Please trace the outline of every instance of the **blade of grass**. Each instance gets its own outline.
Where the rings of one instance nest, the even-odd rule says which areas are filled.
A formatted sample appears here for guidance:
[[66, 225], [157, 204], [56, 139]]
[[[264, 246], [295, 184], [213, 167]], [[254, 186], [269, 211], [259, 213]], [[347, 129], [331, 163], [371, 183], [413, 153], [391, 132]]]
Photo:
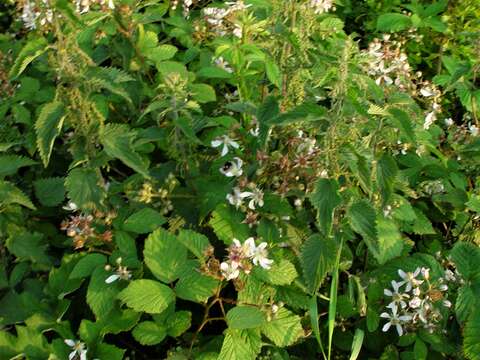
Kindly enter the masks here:
[[351, 354], [349, 360], [356, 360], [361, 350], [364, 338], [364, 331], [360, 329], [356, 329], [353, 340]]
[[319, 345], [324, 359], [326, 360], [326, 356], [322, 342], [320, 336], [319, 322], [318, 315], [318, 309], [317, 296], [313, 295], [311, 299], [310, 298], [309, 311], [311, 324], [313, 332], [317, 341]]
[[340, 257], [342, 249], [343, 243], [343, 238], [341, 238], [339, 248], [337, 254], [335, 266], [332, 275], [332, 281], [330, 289], [330, 298], [328, 314], [328, 360], [331, 360], [331, 355], [333, 335], [335, 324], [336, 311], [337, 301], [338, 279], [339, 273], [339, 269]]

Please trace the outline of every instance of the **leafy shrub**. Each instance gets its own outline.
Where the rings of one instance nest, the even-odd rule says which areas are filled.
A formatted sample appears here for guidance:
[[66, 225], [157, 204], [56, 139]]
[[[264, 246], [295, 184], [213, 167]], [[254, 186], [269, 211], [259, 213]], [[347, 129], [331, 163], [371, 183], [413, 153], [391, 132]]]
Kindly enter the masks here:
[[0, 290], [0, 359], [262, 359], [399, 358], [403, 359], [480, 358], [479, 296], [480, 282], [479, 108], [478, 65], [480, 8], [474, 2], [283, 0], [254, 0], [233, 2], [138, 0], [25, 0], [3, 4], [0, 41], [0, 135]]

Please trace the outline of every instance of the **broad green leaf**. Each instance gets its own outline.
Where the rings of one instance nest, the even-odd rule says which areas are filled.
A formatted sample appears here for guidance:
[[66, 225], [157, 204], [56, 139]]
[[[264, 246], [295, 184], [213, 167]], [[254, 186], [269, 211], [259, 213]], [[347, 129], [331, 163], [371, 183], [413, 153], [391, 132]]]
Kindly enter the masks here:
[[146, 177], [149, 176], [147, 163], [135, 150], [133, 146], [133, 142], [135, 138], [135, 134], [130, 129], [127, 125], [111, 124], [107, 124], [101, 133], [100, 139], [105, 151], [110, 157], [119, 159], [126, 165]]
[[173, 337], [177, 337], [181, 335], [190, 328], [191, 324], [192, 313], [189, 311], [178, 311], [170, 315], [166, 320], [166, 324], [168, 325], [167, 332], [169, 336]]
[[303, 329], [301, 323], [301, 318], [284, 308], [280, 308], [274, 316], [272, 320], [264, 324], [261, 329], [262, 333], [273, 342], [276, 346], [283, 347], [293, 345], [303, 334]]
[[106, 271], [103, 266], [98, 266], [92, 273], [87, 292], [86, 300], [90, 308], [95, 315], [97, 319], [108, 317], [109, 312], [114, 308], [116, 300], [119, 290], [118, 283], [116, 282], [108, 284], [105, 281], [113, 272]]
[[211, 246], [207, 237], [194, 231], [190, 230], [185, 230], [181, 229], [179, 233], [177, 238], [179, 242], [183, 244], [191, 253], [201, 260], [205, 259], [206, 255], [206, 252]]
[[133, 330], [132, 335], [140, 344], [145, 345], [154, 345], [158, 344], [164, 340], [167, 335], [166, 328], [158, 323], [151, 321], [145, 321], [138, 324]]
[[189, 261], [184, 266], [179, 280], [175, 286], [176, 296], [182, 299], [201, 303], [205, 302], [214, 295], [219, 285], [219, 281], [209, 276], [201, 274], [198, 268], [200, 264], [196, 261]]
[[113, 345], [104, 343], [101, 343], [97, 345], [94, 358], [102, 359], [117, 360], [123, 360], [124, 358], [124, 354], [126, 350], [122, 349], [119, 348]]
[[156, 63], [158, 63], [165, 60], [168, 60], [174, 57], [178, 50], [175, 46], [168, 44], [163, 44], [148, 50], [147, 55], [147, 57], [151, 60]]
[[459, 323], [464, 323], [472, 312], [479, 304], [479, 299], [480, 293], [475, 293], [471, 286], [468, 285], [468, 284], [463, 286], [458, 289], [457, 296], [455, 302], [455, 310], [456, 318]]
[[316, 181], [315, 187], [312, 193], [309, 197], [310, 201], [317, 211], [317, 222], [318, 226], [324, 235], [329, 235], [334, 213], [334, 209], [339, 205], [341, 200], [338, 194], [338, 185], [336, 181], [332, 179], [325, 179], [321, 178]]
[[470, 360], [480, 360], [480, 311], [477, 307], [473, 313], [469, 317], [466, 323], [464, 330], [463, 350], [466, 357]]
[[415, 360], [423, 360], [427, 359], [428, 351], [428, 349], [424, 342], [419, 338], [417, 338], [414, 345], [414, 352]]
[[213, 89], [210, 85], [204, 84], [195, 84], [191, 85], [192, 98], [200, 103], [204, 103], [211, 102], [216, 100], [216, 96], [214, 88]]
[[102, 254], [96, 253], [92, 253], [86, 255], [82, 258], [77, 263], [70, 274], [69, 278], [84, 278], [90, 276], [96, 268], [105, 264], [106, 264], [107, 260], [106, 256]]
[[12, 204], [18, 204], [33, 210], [37, 209], [36, 208], [28, 197], [18, 188], [11, 183], [6, 181], [0, 180], [0, 208]]
[[480, 270], [478, 266], [480, 263], [480, 248], [477, 246], [470, 243], [464, 242], [457, 242], [451, 251], [450, 255], [452, 259], [455, 264], [457, 269], [464, 279], [480, 278]]
[[228, 311], [226, 318], [229, 328], [236, 329], [245, 329], [256, 328], [260, 326], [265, 323], [266, 317], [263, 311], [256, 307], [250, 306], [237, 306]]
[[381, 216], [377, 216], [377, 221], [378, 247], [377, 251], [378, 255], [376, 257], [377, 261], [382, 264], [402, 254], [403, 246], [404, 242], [400, 233], [395, 223], [392, 221]]
[[0, 178], [5, 178], [3, 177], [13, 175], [22, 167], [30, 166], [36, 164], [36, 162], [26, 157], [17, 155], [0, 155]]
[[243, 219], [243, 215], [234, 209], [224, 204], [218, 206], [212, 214], [209, 224], [213, 229], [215, 233], [215, 235], [227, 245], [232, 244], [234, 238], [243, 241], [249, 237], [249, 230], [248, 225], [242, 223]]
[[123, 225], [124, 230], [142, 234], [151, 232], [158, 228], [166, 222], [165, 217], [157, 211], [153, 209], [149, 208], [144, 208], [136, 212], [126, 219]]
[[384, 207], [387, 204], [393, 192], [395, 180], [398, 172], [398, 168], [396, 163], [394, 159], [389, 155], [383, 154], [377, 162], [376, 176], [377, 184], [381, 193]]
[[14, 234], [8, 238], [5, 244], [10, 253], [11, 253], [17, 257], [16, 261], [28, 260], [34, 263], [46, 265], [51, 265], [51, 261], [46, 253], [47, 246], [43, 240], [43, 234], [36, 232], [33, 233], [27, 232]]
[[119, 299], [129, 307], [138, 312], [145, 312], [151, 314], [158, 314], [164, 311], [175, 299], [175, 295], [169, 287], [153, 280], [141, 279], [143, 280], [137, 280], [131, 281], [127, 288], [124, 289], [118, 296]]
[[63, 202], [65, 197], [65, 184], [64, 186], [65, 179], [58, 177], [51, 178], [39, 179], [34, 182], [35, 194], [38, 199], [42, 205], [51, 207], [56, 206]]
[[110, 312], [108, 317], [103, 317], [100, 322], [101, 324], [101, 335], [110, 334], [118, 334], [122, 332], [131, 330], [138, 322], [142, 314], [130, 309], [121, 310], [117, 307], [113, 307], [115, 308]]
[[366, 200], [361, 200], [352, 204], [348, 209], [347, 213], [347, 217], [352, 228], [356, 232], [362, 235], [366, 241], [371, 242], [375, 240], [377, 236], [376, 223], [376, 212], [370, 203]]
[[380, 15], [378, 19], [377, 18], [376, 30], [380, 32], [395, 32], [399, 31], [404, 30], [412, 26], [412, 23], [410, 17], [406, 15], [397, 13], [387, 13]]
[[273, 84], [278, 88], [280, 89], [282, 85], [282, 74], [280, 69], [276, 63], [269, 57], [267, 57], [265, 64], [265, 68], [267, 77], [270, 81]]
[[69, 199], [76, 204], [80, 208], [94, 208], [99, 206], [103, 201], [106, 195], [103, 186], [102, 187], [103, 180], [95, 169], [85, 168], [77, 168], [70, 171], [65, 181], [65, 186], [67, 190]]
[[300, 258], [301, 266], [302, 264], [303, 273], [306, 283], [310, 292], [313, 293], [318, 289], [328, 272], [332, 271], [335, 263], [337, 248], [337, 244], [333, 238], [324, 238], [317, 234], [314, 234], [305, 242], [302, 248]]
[[13, 79], [17, 78], [24, 71], [28, 65], [45, 52], [48, 48], [48, 44], [45, 38], [41, 37], [38, 37], [28, 42], [23, 48], [22, 48], [9, 72], [9, 78]]
[[187, 249], [179, 243], [176, 236], [163, 229], [158, 229], [150, 235], [145, 242], [144, 255], [146, 264], [156, 278], [166, 283], [170, 283], [177, 279], [179, 276], [187, 259]]
[[78, 289], [82, 283], [83, 279], [70, 279], [70, 274], [77, 263], [79, 259], [79, 255], [67, 255], [62, 258], [62, 263], [60, 267], [52, 268], [50, 271], [48, 279], [48, 283], [45, 289], [45, 292], [55, 298], [59, 299], [63, 299], [65, 296]]
[[218, 360], [255, 360], [261, 349], [261, 338], [258, 330], [254, 329], [239, 330], [231, 329], [227, 329]]
[[254, 267], [253, 274], [255, 277], [262, 281], [272, 285], [289, 285], [296, 279], [298, 275], [295, 266], [289, 261], [285, 259], [283, 259], [274, 262], [269, 270], [258, 267]]
[[391, 118], [396, 126], [408, 140], [413, 143], [415, 142], [415, 135], [411, 120], [409, 115], [404, 111], [400, 109], [396, 108], [392, 108], [388, 110], [391, 115]]
[[60, 134], [65, 117], [65, 109], [63, 103], [58, 101], [54, 101], [43, 106], [35, 123], [35, 127], [37, 138], [37, 146], [44, 166], [47, 167], [49, 162], [55, 139]]

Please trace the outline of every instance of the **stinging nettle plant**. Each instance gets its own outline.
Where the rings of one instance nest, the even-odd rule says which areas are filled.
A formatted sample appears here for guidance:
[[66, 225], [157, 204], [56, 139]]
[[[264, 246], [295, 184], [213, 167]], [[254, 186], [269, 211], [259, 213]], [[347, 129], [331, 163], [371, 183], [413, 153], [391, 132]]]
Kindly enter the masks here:
[[445, 1], [251, 0], [229, 2], [190, 0], [22, 0], [6, 2], [1, 10], [0, 61], [0, 250], [0, 359], [241, 359], [442, 359], [453, 358], [480, 359], [479, 270], [480, 255], [479, 128], [478, 51], [480, 42], [478, 5]]

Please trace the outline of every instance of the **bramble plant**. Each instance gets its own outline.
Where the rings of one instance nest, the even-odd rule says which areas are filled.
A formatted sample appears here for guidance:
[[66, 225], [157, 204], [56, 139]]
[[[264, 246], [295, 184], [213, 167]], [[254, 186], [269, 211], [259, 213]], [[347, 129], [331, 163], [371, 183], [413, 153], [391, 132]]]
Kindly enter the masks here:
[[228, 1], [188, 0], [6, 0], [0, 7], [0, 212], [0, 359], [138, 360], [145, 359], [195, 360], [304, 359], [480, 359], [480, 79], [480, 4], [474, 1], [246, 0]]

